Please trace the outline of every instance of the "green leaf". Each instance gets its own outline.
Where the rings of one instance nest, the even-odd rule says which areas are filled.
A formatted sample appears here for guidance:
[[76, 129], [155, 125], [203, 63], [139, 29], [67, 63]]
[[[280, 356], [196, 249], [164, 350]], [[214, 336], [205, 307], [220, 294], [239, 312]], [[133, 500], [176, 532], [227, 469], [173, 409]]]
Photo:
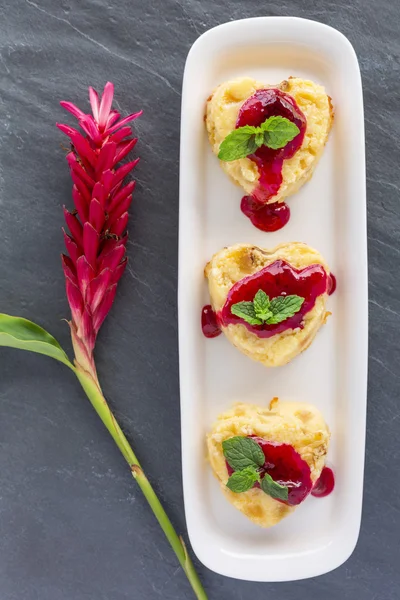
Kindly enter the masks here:
[[299, 134], [300, 130], [294, 123], [285, 117], [277, 116], [271, 116], [258, 127], [247, 125], [238, 128], [232, 131], [221, 143], [219, 150], [218, 159], [225, 161], [231, 161], [243, 158], [255, 152], [259, 146], [265, 145], [273, 149], [279, 149], [285, 146]]
[[219, 150], [218, 159], [225, 161], [231, 161], [246, 157], [254, 152], [258, 148], [255, 138], [258, 128], [246, 125], [232, 131], [223, 141], [220, 146]]
[[288, 500], [288, 487], [281, 485], [273, 480], [271, 476], [267, 472], [263, 478], [262, 477], [261, 484], [261, 489], [267, 494], [273, 498], [287, 502]]
[[141, 468], [139, 463], [133, 451], [101, 392], [100, 387], [87, 372], [74, 367], [56, 340], [47, 332], [37, 325], [25, 319], [11, 316], [0, 313], [0, 346], [10, 347], [35, 352], [49, 356], [64, 363], [73, 370], [96, 411], [107, 428], [130, 467], [131, 472], [141, 489], [148, 503], [166, 536], [195, 592], [197, 598], [207, 600], [206, 594], [201, 584], [181, 537], [178, 536], [151, 485]]
[[256, 315], [253, 302], [248, 302], [244, 301], [231, 305], [231, 313], [241, 318], [247, 322], [252, 325], [261, 325], [262, 322]]
[[287, 296], [279, 296], [272, 299], [270, 303], [270, 311], [272, 312], [272, 316], [267, 320], [267, 324], [276, 324], [281, 322], [291, 317], [298, 312], [301, 308], [304, 302], [304, 298], [296, 295], [289, 295]]
[[263, 290], [259, 289], [254, 298], [253, 303], [256, 317], [263, 321], [265, 321], [273, 315], [270, 309], [270, 300], [267, 294]]
[[254, 483], [260, 480], [259, 475], [255, 468], [250, 466], [242, 470], [234, 472], [230, 477], [226, 485], [231, 491], [237, 493], [241, 493], [247, 491], [253, 487]]
[[277, 324], [296, 314], [301, 308], [305, 298], [296, 295], [282, 296], [278, 296], [270, 301], [269, 297], [261, 288], [256, 294], [253, 301], [245, 301], [237, 303], [231, 306], [231, 313], [241, 318], [251, 325], [273, 324]]
[[284, 117], [278, 116], [272, 116], [263, 123], [261, 124], [261, 128], [264, 133], [264, 144], [270, 148], [275, 149], [279, 149], [284, 147], [298, 135], [300, 131], [296, 124]]
[[23, 318], [15, 317], [0, 313], [0, 346], [9, 347], [30, 351], [49, 356], [63, 363], [74, 370], [74, 367], [69, 360], [66, 354], [54, 337], [39, 326], [32, 322]]
[[[264, 143], [264, 132], [261, 130], [255, 134], [255, 142], [257, 146], [257, 147], [261, 147]], [[259, 127], [258, 129], [260, 129]]]
[[222, 447], [224, 455], [230, 467], [236, 471], [239, 471], [248, 467], [257, 468], [264, 465], [265, 457], [261, 447], [252, 438], [241, 436], [235, 436], [222, 442]]

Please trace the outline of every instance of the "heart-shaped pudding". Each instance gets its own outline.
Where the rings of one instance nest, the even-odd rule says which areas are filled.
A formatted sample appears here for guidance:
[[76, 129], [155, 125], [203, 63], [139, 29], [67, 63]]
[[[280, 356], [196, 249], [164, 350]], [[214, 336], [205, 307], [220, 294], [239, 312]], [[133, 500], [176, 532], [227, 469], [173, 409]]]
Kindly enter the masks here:
[[310, 178], [324, 148], [333, 120], [333, 108], [329, 97], [322, 86], [299, 78], [291, 77], [276, 86], [270, 86], [250, 78], [242, 78], [220, 84], [207, 101], [206, 122], [210, 143], [215, 154], [221, 158], [221, 166], [236, 184], [242, 187], [247, 195], [243, 198], [241, 208], [257, 227], [266, 231], [277, 230], [286, 223], [289, 217], [289, 209], [283, 203], [284, 199], [293, 194]]
[[[271, 401], [268, 408], [241, 403], [219, 416], [207, 438], [208, 455], [211, 466], [227, 499], [248, 518], [261, 527], [271, 527], [293, 512], [298, 505], [315, 489], [319, 489], [319, 479], [324, 469], [330, 436], [329, 430], [320, 412], [312, 405], [294, 402], [281, 402], [276, 398]], [[333, 488], [333, 476], [330, 470], [326, 469], [331, 479], [330, 492]]]
[[232, 344], [249, 357], [269, 367], [286, 364], [310, 345], [321, 325], [325, 323], [328, 314], [325, 309], [326, 301], [332, 287], [332, 282], [329, 269], [323, 258], [317, 251], [302, 243], [294, 242], [279, 245], [273, 251], [246, 244], [240, 244], [223, 249], [214, 255], [205, 268], [205, 274], [208, 280], [212, 308], [216, 317], [217, 324]]

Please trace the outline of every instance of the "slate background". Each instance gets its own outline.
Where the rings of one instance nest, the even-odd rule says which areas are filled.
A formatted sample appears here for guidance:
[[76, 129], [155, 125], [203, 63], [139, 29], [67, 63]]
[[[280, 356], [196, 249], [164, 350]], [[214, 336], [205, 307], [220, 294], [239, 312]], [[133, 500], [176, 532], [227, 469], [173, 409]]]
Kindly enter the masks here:
[[[60, 143], [66, 143], [53, 124], [66, 118], [57, 101], [66, 98], [85, 106], [87, 84], [100, 88], [110, 78], [117, 87], [117, 105], [124, 114], [143, 107], [146, 111], [136, 126], [141, 139], [136, 148], [142, 159], [136, 173], [138, 181], [130, 228], [130, 268], [121, 284], [116, 304], [103, 328], [96, 354], [105, 393], [113, 399], [116, 414], [134, 441], [135, 447], [179, 531], [185, 531], [180, 470], [179, 406], [176, 310], [179, 126], [181, 81], [185, 58], [192, 43], [205, 30], [226, 20], [260, 15], [294, 15], [319, 20], [340, 29], [354, 45], [360, 61], [364, 84], [367, 137], [370, 313], [369, 407], [364, 512], [359, 545], [350, 560], [335, 572], [310, 581], [271, 585], [236, 581], [221, 577], [198, 565], [203, 582], [213, 600], [265, 599], [298, 600], [319, 597], [329, 600], [394, 600], [400, 596], [400, 573], [397, 556], [400, 527], [399, 435], [400, 283], [398, 279], [400, 230], [399, 186], [400, 138], [399, 78], [400, 64], [400, 3], [389, 0], [373, 1], [286, 0], [282, 2], [218, 0], [109, 1], [105, 0], [0, 0], [0, 311], [30, 317], [51, 331], [69, 351], [69, 332], [62, 318], [68, 314], [60, 265], [62, 204], [70, 202], [70, 179]], [[188, 583], [118, 453], [68, 370], [49, 359], [1, 348], [0, 363], [0, 600], [181, 600], [192, 597]]]

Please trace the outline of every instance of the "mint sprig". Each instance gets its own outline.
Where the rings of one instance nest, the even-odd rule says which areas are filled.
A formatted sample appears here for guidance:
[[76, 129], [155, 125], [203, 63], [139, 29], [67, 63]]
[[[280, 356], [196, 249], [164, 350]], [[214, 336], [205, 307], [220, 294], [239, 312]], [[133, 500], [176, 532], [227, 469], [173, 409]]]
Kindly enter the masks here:
[[282, 485], [273, 480], [271, 476], [267, 472], [261, 480], [261, 488], [264, 492], [270, 496], [275, 499], [280, 500], [287, 502], [288, 500], [288, 487]]
[[238, 128], [232, 131], [221, 143], [218, 156], [219, 159], [228, 162], [242, 158], [254, 153], [260, 147], [264, 145], [272, 149], [279, 149], [284, 147], [298, 135], [300, 131], [296, 124], [284, 117], [278, 116], [271, 116], [258, 127], [247, 125]]
[[222, 448], [226, 460], [232, 469], [236, 471], [242, 470], [248, 467], [252, 467], [256, 469], [264, 464], [265, 460], [264, 454], [260, 446], [252, 438], [240, 436], [235, 436], [222, 442]]
[[268, 295], [264, 291], [260, 289], [256, 294], [253, 301], [253, 305], [256, 316], [263, 322], [267, 321], [268, 319], [272, 317], [274, 313], [271, 310], [270, 306], [271, 304]]
[[305, 299], [296, 295], [289, 295], [287, 296], [279, 296], [274, 298], [270, 303], [270, 308], [272, 315], [267, 321], [268, 324], [276, 324], [281, 322], [292, 316], [298, 312], [301, 308]]
[[295, 123], [281, 116], [272, 116], [263, 123], [261, 124], [261, 128], [264, 133], [264, 145], [265, 145], [272, 149], [279, 149], [285, 146], [297, 136], [300, 132], [300, 130]]
[[275, 499], [287, 502], [288, 498], [288, 488], [274, 481], [271, 476], [266, 472], [261, 479], [260, 472], [260, 468], [265, 464], [265, 456], [259, 444], [250, 437], [242, 436], [235, 436], [222, 442], [222, 447], [224, 456], [229, 465], [234, 471], [227, 481], [226, 485], [233, 493], [242, 493], [252, 489], [255, 483], [259, 483], [262, 490], [268, 495]]
[[304, 298], [296, 295], [278, 296], [270, 300], [269, 296], [264, 291], [260, 289], [256, 294], [253, 301], [245, 301], [233, 304], [231, 307], [231, 313], [252, 325], [273, 324], [277, 324], [291, 317], [300, 310], [304, 302]]
[[243, 469], [235, 472], [230, 476], [226, 485], [231, 491], [237, 493], [241, 493], [247, 491], [253, 487], [254, 483], [260, 482], [260, 478], [259, 474], [254, 467], [250, 466]]
[[[258, 135], [258, 128], [246, 125], [231, 132], [221, 144], [218, 157], [222, 160], [226, 161], [230, 161], [245, 157], [250, 154], [254, 153], [263, 142], [263, 133], [261, 132], [262, 140]], [[223, 158], [221, 155], [222, 152]]]
[[247, 322], [252, 325], [260, 325], [264, 322], [259, 318], [257, 316], [255, 310], [254, 304], [251, 300], [251, 302], [242, 301], [231, 306], [231, 313], [238, 317], [242, 318]]

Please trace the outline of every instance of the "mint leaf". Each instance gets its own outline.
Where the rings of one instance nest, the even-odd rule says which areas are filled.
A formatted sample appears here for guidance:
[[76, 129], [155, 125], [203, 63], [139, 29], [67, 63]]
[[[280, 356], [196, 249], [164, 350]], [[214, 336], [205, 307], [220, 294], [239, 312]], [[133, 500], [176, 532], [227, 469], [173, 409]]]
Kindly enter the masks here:
[[259, 289], [254, 298], [253, 303], [255, 314], [258, 319], [265, 321], [273, 315], [270, 309], [270, 300], [267, 294], [263, 290]]
[[255, 134], [255, 142], [257, 146], [257, 147], [261, 147], [264, 143], [264, 133], [260, 128], [256, 128], [260, 130]]
[[231, 313], [241, 318], [251, 325], [261, 325], [263, 320], [257, 318], [253, 302], [248, 302], [244, 301], [231, 305]]
[[287, 502], [288, 500], [288, 487], [281, 485], [273, 480], [271, 476], [267, 472], [261, 481], [261, 489], [267, 494], [273, 498]]
[[255, 152], [257, 148], [265, 145], [273, 149], [279, 149], [285, 146], [299, 134], [300, 130], [294, 123], [284, 117], [278, 116], [271, 116], [259, 127], [247, 125], [233, 130], [221, 143], [219, 150], [218, 159], [225, 161], [231, 161], [243, 158]]
[[275, 149], [279, 149], [284, 147], [298, 135], [300, 131], [296, 124], [284, 117], [278, 116], [272, 116], [263, 123], [261, 125], [261, 129], [264, 133], [264, 144], [270, 148]]
[[241, 436], [235, 436], [222, 442], [222, 447], [224, 456], [230, 467], [236, 471], [239, 471], [249, 467], [257, 468], [264, 465], [265, 457], [261, 448], [252, 438]]
[[219, 150], [218, 159], [225, 161], [231, 161], [246, 157], [254, 152], [258, 146], [256, 142], [256, 135], [258, 132], [258, 128], [246, 125], [232, 131], [221, 143]]
[[241, 493], [247, 491], [253, 487], [254, 483], [260, 480], [259, 474], [254, 467], [250, 466], [242, 470], [234, 472], [230, 477], [227, 482], [226, 486], [233, 492], [237, 493]]
[[270, 303], [269, 309], [272, 313], [272, 316], [267, 320], [267, 324], [276, 324], [281, 322], [292, 316], [298, 312], [301, 308], [305, 299], [296, 295], [289, 295], [287, 296], [279, 296], [272, 299]]
[[270, 300], [268, 296], [263, 290], [259, 289], [255, 296], [253, 301], [245, 301], [237, 303], [231, 306], [231, 313], [241, 318], [251, 325], [261, 325], [265, 323], [269, 325], [273, 324], [277, 324], [296, 314], [301, 308], [305, 298], [295, 295], [279, 296]]
[[258, 127], [247, 125], [238, 128], [232, 131], [222, 142], [219, 149], [218, 158], [224, 161], [231, 161], [243, 158], [253, 153], [261, 146], [265, 145], [273, 149], [279, 149], [285, 146], [299, 134], [300, 130], [296, 125], [285, 117], [277, 116], [271, 116]]

